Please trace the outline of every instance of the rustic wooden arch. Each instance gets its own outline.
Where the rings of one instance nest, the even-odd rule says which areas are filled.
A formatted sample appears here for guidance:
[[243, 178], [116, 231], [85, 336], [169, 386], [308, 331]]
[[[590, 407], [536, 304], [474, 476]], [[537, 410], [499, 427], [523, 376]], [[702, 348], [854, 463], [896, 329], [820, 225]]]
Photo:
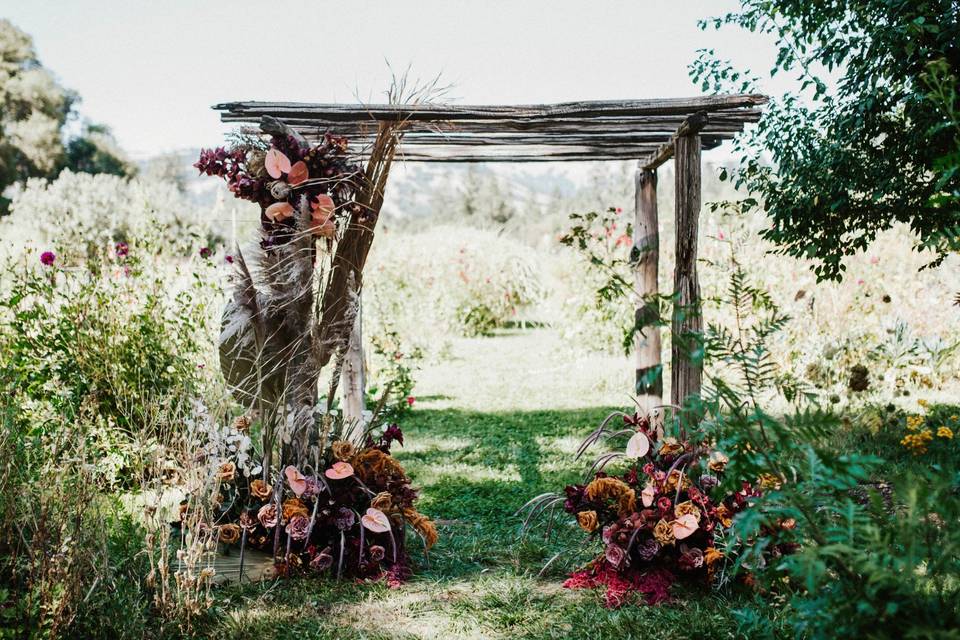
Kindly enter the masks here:
[[322, 137], [327, 131], [348, 136], [353, 144], [365, 148], [375, 140], [380, 121], [406, 122], [397, 157], [409, 162], [531, 162], [637, 160], [634, 247], [639, 256], [636, 273], [638, 341], [636, 347], [636, 392], [639, 400], [649, 408], [662, 403], [663, 390], [658, 295], [659, 229], [656, 192], [658, 167], [671, 158], [675, 158], [676, 258], [674, 275], [675, 311], [672, 318], [671, 403], [680, 406], [689, 396], [701, 393], [702, 361], [691, 353], [702, 330], [699, 283], [696, 268], [698, 224], [701, 202], [701, 152], [732, 138], [749, 123], [757, 122], [767, 98], [761, 95], [739, 94], [683, 98], [580, 102], [546, 105], [355, 105], [270, 102], [232, 102], [215, 105], [223, 122], [262, 125], [274, 117], [311, 140]]

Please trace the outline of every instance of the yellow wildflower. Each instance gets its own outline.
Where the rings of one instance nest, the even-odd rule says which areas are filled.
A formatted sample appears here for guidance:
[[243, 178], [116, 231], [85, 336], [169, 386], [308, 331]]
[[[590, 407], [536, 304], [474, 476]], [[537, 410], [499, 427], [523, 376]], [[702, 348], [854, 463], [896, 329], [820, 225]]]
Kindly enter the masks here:
[[949, 439], [953, 439], [953, 432], [948, 426], [942, 426], [938, 428], [936, 435], [941, 438]]
[[906, 426], [907, 430], [912, 431], [916, 431], [920, 429], [923, 425], [925, 420], [923, 416], [915, 415], [906, 417]]
[[905, 435], [900, 444], [914, 455], [921, 455], [927, 452], [928, 448], [928, 444], [933, 440], [933, 433], [929, 428], [918, 432]]

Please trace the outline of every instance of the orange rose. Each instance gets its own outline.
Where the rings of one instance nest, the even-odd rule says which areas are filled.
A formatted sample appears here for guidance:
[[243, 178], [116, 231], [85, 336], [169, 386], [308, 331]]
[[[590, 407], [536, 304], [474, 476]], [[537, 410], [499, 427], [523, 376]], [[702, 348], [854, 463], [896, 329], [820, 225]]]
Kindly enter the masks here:
[[219, 526], [219, 541], [225, 544], [234, 544], [239, 541], [241, 534], [241, 530], [239, 526], [231, 523]]
[[661, 518], [654, 527], [654, 536], [659, 543], [663, 546], [674, 545], [675, 539], [672, 524]]
[[268, 501], [272, 496], [272, 487], [260, 479], [255, 479], [250, 486], [250, 493], [256, 498], [263, 501]]
[[309, 516], [309, 511], [304, 503], [297, 498], [291, 498], [283, 502], [282, 508], [284, 520], [288, 521], [296, 515]]
[[220, 465], [218, 472], [218, 477], [221, 482], [229, 483], [234, 480], [236, 473], [236, 465], [231, 460]]
[[582, 511], [577, 514], [577, 520], [581, 528], [590, 533], [596, 531], [599, 526], [599, 524], [596, 511], [591, 510], [589, 511]]

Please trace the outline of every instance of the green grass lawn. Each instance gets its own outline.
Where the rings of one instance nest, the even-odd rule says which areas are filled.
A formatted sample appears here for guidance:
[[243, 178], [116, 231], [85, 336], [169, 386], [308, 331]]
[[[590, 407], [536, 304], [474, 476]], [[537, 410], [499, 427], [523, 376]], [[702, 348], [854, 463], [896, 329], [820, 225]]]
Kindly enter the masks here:
[[[600, 592], [566, 590], [560, 587], [566, 573], [591, 557], [594, 547], [575, 553], [583, 536], [572, 525], [555, 530], [548, 542], [536, 533], [525, 538], [520, 535], [521, 520], [513, 514], [529, 498], [579, 479], [586, 469], [572, 458], [579, 442], [611, 409], [630, 401], [623, 390], [597, 388], [598, 380], [630, 377], [627, 359], [609, 358], [607, 364], [624, 368], [598, 376], [599, 358], [584, 363], [569, 359], [565, 370], [553, 334], [540, 330], [485, 339], [456, 341], [451, 359], [423, 373], [416, 408], [403, 422], [406, 445], [395, 452], [421, 491], [420, 509], [437, 520], [441, 536], [428, 559], [415, 550], [416, 576], [405, 587], [393, 591], [380, 584], [354, 584], [307, 578], [220, 589], [212, 637], [261, 638], [736, 638], [736, 623], [730, 610], [748, 604], [710, 592], [679, 593], [674, 603], [653, 607], [629, 605], [615, 611], [604, 609]], [[573, 550], [538, 575], [553, 553], [564, 548]], [[481, 376], [469, 373], [483, 366]], [[577, 388], [589, 392], [570, 395]]]

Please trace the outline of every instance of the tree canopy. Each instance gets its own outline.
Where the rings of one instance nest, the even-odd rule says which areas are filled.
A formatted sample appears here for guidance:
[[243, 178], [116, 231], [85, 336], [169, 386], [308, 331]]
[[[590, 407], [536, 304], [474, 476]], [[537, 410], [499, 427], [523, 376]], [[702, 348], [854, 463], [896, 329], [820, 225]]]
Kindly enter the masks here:
[[[66, 168], [79, 172], [125, 175], [132, 173], [133, 168], [120, 151], [107, 128], [99, 125], [83, 124], [79, 135], [67, 138], [64, 133], [64, 126], [76, 116], [75, 109], [79, 101], [77, 94], [61, 86], [53, 74], [40, 63], [30, 37], [7, 20], [0, 18], [0, 193], [9, 185], [34, 177], [53, 178]], [[5, 210], [6, 202], [0, 202], [0, 211]]]
[[[957, 118], [960, 106], [955, 88], [960, 76], [960, 5], [954, 0], [857, 0], [850, 2], [811, 2], [807, 0], [741, 0], [740, 10], [700, 23], [705, 28], [733, 25], [775, 38], [778, 56], [770, 73], [796, 73], [800, 89], [774, 100], [756, 128], [738, 141], [739, 166], [720, 176], [746, 188], [750, 195], [735, 203], [742, 210], [764, 207], [772, 223], [764, 235], [786, 254], [815, 260], [814, 271], [820, 279], [840, 280], [845, 268], [842, 258], [864, 250], [877, 235], [897, 223], [907, 223], [920, 239], [917, 246], [935, 249], [941, 257], [955, 247], [960, 216], [960, 130]], [[706, 90], [755, 91], [758, 80], [747, 70], [738, 69], [704, 49], [690, 71]]]

